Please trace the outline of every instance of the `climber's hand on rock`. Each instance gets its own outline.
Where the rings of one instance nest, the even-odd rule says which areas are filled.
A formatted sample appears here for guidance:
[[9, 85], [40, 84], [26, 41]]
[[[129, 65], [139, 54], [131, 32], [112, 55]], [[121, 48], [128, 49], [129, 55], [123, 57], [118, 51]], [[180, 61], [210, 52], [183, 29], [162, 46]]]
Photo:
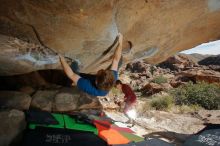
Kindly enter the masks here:
[[66, 61], [64, 57], [60, 54], [58, 54], [60, 61], [60, 62], [62, 66], [63, 68], [64, 66], [62, 65], [66, 64]]
[[123, 38], [123, 36], [120, 32], [118, 35], [119, 39], [119, 43], [122, 44]]
[[65, 60], [63, 56], [60, 54], [58, 54], [58, 55], [61, 61], [62, 60], [64, 59]]

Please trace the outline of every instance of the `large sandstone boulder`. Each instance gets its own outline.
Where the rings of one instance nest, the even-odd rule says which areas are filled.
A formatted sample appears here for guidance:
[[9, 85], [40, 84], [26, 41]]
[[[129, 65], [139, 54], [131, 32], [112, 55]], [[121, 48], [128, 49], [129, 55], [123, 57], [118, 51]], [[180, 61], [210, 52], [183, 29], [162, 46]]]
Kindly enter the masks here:
[[85, 93], [80, 92], [77, 88], [71, 87], [73, 88], [64, 88], [59, 91], [54, 98], [54, 100], [52, 110], [56, 112], [65, 112], [77, 110], [92, 109], [101, 109], [102, 107], [102, 106], [99, 101], [97, 97], [91, 96]]
[[22, 139], [22, 133], [26, 126], [25, 117], [24, 113], [20, 111], [16, 110], [12, 109], [14, 110], [6, 111], [1, 111], [0, 114], [0, 126], [1, 124], [0, 131], [0, 146], [13, 146], [19, 145]]
[[127, 70], [128, 70], [133, 73], [142, 73], [146, 72], [148, 68], [150, 65], [148, 64], [146, 64], [140, 61], [136, 62], [127, 64], [126, 69]]
[[169, 68], [169, 69], [178, 71], [183, 70], [187, 68], [190, 68], [197, 65], [195, 61], [194, 63], [194, 61], [190, 59], [191, 58], [182, 54], [178, 54], [180, 55], [175, 55], [171, 57], [170, 57], [165, 61], [159, 64], [158, 66], [163, 68], [167, 68], [165, 69]]
[[204, 81], [210, 83], [218, 83], [219, 85], [220, 81], [220, 73], [216, 71], [210, 70], [205, 70], [202, 68], [194, 68], [184, 71], [180, 72], [179, 75], [191, 78], [195, 81]]
[[1, 65], [0, 70], [0, 75], [10, 75], [27, 73], [35, 70], [60, 68], [59, 60], [55, 53], [58, 52], [81, 62], [81, 71], [86, 72], [95, 72], [101, 68], [106, 68], [111, 62], [111, 57], [117, 44], [114, 41], [119, 31], [124, 35], [124, 45], [126, 50], [130, 50], [127, 44], [131, 44], [132, 48], [131, 51], [124, 51], [124, 63], [137, 59], [146, 58], [149, 63], [156, 63], [161, 61], [181, 50], [188, 49], [205, 42], [219, 39], [220, 35], [220, 2], [217, 0], [204, 0], [196, 1], [192, 0], [176, 1], [152, 0], [119, 0], [105, 0], [101, 1], [97, 0], [69, 1], [60, 1], [46, 0], [42, 1], [28, 0], [19, 1], [15, 0], [2, 0], [0, 7], [1, 12], [0, 15], [0, 61]]
[[58, 112], [56, 111], [60, 112], [73, 111], [77, 109], [78, 107], [78, 101], [80, 97], [79, 92], [78, 90], [78, 92], [72, 88], [64, 88], [60, 91], [59, 91], [54, 98], [53, 109], [53, 111]]
[[149, 96], [160, 92], [166, 90], [170, 89], [171, 88], [172, 88], [170, 84], [169, 83], [165, 83], [159, 84], [151, 82], [151, 83], [146, 84], [142, 89], [142, 93], [144, 93], [144, 94]]
[[56, 91], [50, 90], [52, 91], [48, 90], [48, 91], [46, 90], [44, 91], [38, 91], [33, 95], [31, 104], [31, 108], [42, 109], [40, 110], [46, 111], [50, 111], [52, 110], [52, 106], [53, 104], [54, 98], [58, 91], [54, 90]]
[[24, 93], [15, 91], [0, 91], [0, 108], [7, 109], [14, 109], [25, 110], [29, 109], [29, 108], [31, 101], [31, 97], [28, 95]]

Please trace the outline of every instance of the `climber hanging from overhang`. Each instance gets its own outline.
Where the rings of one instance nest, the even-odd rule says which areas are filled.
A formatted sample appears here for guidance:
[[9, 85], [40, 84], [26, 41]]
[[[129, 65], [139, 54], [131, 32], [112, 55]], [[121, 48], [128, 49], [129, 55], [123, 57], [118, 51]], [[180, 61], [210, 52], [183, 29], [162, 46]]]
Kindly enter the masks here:
[[77, 87], [84, 92], [89, 94], [93, 96], [106, 96], [110, 90], [113, 86], [115, 82], [118, 78], [118, 68], [121, 57], [122, 51], [122, 44], [123, 38], [122, 34], [119, 33], [118, 35], [118, 39], [119, 43], [114, 53], [111, 66], [110, 69], [102, 69], [98, 71], [96, 75], [87, 74], [83, 73], [79, 73], [78, 69], [78, 65], [77, 62], [74, 62], [69, 66], [63, 56], [59, 55], [60, 59], [63, 69], [66, 74]]

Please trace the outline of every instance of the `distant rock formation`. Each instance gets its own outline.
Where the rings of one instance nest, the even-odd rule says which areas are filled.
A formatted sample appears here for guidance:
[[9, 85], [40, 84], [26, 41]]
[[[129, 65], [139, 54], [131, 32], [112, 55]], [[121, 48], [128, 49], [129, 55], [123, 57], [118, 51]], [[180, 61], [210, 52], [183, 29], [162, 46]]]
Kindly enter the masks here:
[[215, 55], [217, 56], [212, 56], [205, 58], [204, 59], [199, 61], [198, 64], [203, 65], [216, 65], [220, 66], [220, 55]]
[[220, 55], [206, 55], [194, 53], [195, 54], [180, 54], [186, 56], [188, 57], [186, 58], [188, 58], [199, 65], [203, 65], [209, 67], [211, 70], [220, 71]]
[[[194, 83], [202, 82], [203, 81], [209, 83], [217, 83], [220, 87], [220, 72], [217, 70], [220, 66], [216, 65], [214, 69], [212, 65], [199, 65], [195, 60], [193, 56], [189, 55], [182, 54], [178, 54], [170, 57], [165, 61], [155, 66], [148, 64], [143, 61], [139, 61], [127, 64], [127, 65], [121, 72], [122, 75], [120, 77], [123, 82], [128, 84], [132, 86], [135, 91], [148, 96], [158, 93], [162, 91], [166, 91], [172, 88], [176, 88], [180, 86], [185, 84], [190, 81]], [[197, 55], [204, 60], [210, 56]]]

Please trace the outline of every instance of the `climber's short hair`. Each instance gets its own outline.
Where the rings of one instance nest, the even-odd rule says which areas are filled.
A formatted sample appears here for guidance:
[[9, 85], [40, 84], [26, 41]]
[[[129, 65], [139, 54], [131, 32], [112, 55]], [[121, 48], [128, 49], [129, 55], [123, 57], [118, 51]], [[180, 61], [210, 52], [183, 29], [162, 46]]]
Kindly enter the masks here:
[[115, 85], [118, 85], [123, 83], [119, 80], [118, 79], [115, 83]]
[[97, 72], [96, 80], [96, 84], [97, 88], [103, 90], [108, 91], [113, 87], [114, 83], [114, 76], [112, 71], [110, 70], [104, 70], [102, 69]]

